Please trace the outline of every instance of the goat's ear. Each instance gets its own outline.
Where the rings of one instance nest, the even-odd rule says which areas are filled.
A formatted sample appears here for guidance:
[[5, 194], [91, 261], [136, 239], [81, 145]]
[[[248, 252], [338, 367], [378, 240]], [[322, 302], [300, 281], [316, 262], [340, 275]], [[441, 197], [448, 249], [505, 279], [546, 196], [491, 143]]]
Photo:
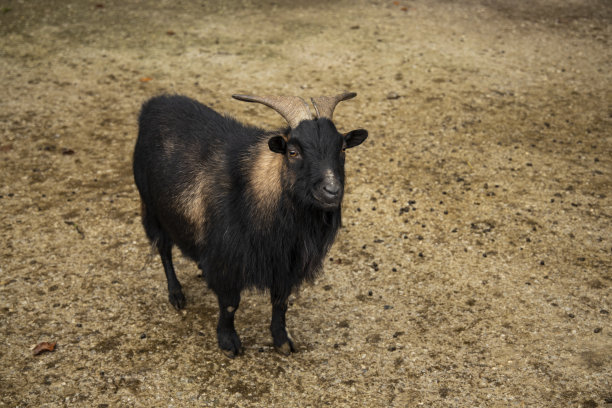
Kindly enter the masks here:
[[282, 136], [274, 136], [269, 139], [268, 144], [269, 147], [272, 152], [284, 154], [286, 150], [286, 142]]
[[367, 130], [363, 129], [358, 129], [350, 132], [344, 135], [345, 140], [347, 148], [351, 148], [357, 146], [363, 142], [368, 136]]

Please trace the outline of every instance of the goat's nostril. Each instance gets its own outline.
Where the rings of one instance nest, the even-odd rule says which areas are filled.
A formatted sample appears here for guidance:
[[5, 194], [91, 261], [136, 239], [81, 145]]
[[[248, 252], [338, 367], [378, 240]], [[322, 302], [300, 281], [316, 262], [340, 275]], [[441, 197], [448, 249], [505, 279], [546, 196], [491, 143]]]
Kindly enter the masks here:
[[323, 186], [324, 191], [329, 194], [335, 196], [339, 194], [340, 188], [339, 184], [335, 183], [328, 183]]

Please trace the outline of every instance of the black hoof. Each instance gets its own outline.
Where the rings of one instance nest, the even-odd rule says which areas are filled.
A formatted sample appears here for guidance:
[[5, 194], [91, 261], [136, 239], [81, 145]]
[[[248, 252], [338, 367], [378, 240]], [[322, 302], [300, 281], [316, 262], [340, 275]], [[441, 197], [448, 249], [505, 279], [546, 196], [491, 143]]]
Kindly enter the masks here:
[[296, 352], [296, 349], [291, 339], [286, 339], [288, 340], [279, 346], [275, 346], [276, 351], [281, 354], [285, 356], [289, 356], [291, 353]]
[[227, 357], [232, 358], [242, 353], [243, 351], [240, 338], [235, 331], [222, 331], [218, 333], [218, 343], [221, 350]]
[[172, 305], [178, 310], [180, 310], [184, 308], [186, 304], [186, 299], [182, 291], [183, 290], [180, 290], [169, 293], [169, 300]]

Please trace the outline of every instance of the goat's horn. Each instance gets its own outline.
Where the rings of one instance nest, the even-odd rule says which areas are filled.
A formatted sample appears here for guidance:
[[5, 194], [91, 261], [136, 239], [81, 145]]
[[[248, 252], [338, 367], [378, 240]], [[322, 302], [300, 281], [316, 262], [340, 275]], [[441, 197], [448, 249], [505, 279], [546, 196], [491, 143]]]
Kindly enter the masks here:
[[263, 104], [273, 109], [281, 115], [287, 122], [291, 128], [297, 127], [301, 121], [314, 119], [308, 105], [302, 98], [295, 96], [264, 96], [260, 97], [234, 94], [232, 97], [238, 100], [249, 102], [255, 102]]
[[315, 108], [316, 112], [318, 118], [326, 118], [331, 120], [333, 115], [334, 110], [337, 104], [342, 101], [355, 97], [356, 93], [352, 92], [348, 92], [333, 96], [323, 96], [312, 98], [310, 98]]

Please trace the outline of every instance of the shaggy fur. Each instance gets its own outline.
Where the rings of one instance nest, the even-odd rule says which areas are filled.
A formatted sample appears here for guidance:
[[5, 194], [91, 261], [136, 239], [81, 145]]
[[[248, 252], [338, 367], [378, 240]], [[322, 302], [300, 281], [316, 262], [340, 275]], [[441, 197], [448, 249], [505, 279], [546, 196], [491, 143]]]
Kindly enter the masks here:
[[[234, 328], [234, 316], [239, 304], [241, 291], [247, 287], [269, 291], [273, 305], [271, 329], [275, 346], [284, 353], [296, 350], [284, 329], [288, 295], [303, 282], [313, 280], [321, 270], [322, 261], [333, 242], [341, 222], [341, 195], [333, 199], [336, 204], [320, 203], [322, 188], [331, 189], [324, 181], [324, 171], [334, 175], [340, 186], [344, 184], [344, 148], [359, 144], [368, 134], [361, 129], [342, 136], [328, 119], [303, 121], [297, 128], [271, 132], [244, 125], [184, 96], [159, 96], [148, 101], [142, 107], [133, 165], [135, 181], [142, 199], [142, 219], [147, 236], [159, 251], [168, 282], [169, 300], [177, 308], [183, 308], [186, 300], [174, 271], [171, 250], [174, 244], [198, 264], [209, 287], [218, 296], [220, 311], [217, 333], [220, 347], [231, 357], [241, 352], [241, 344]], [[288, 150], [299, 151], [299, 160], [290, 156]]]

